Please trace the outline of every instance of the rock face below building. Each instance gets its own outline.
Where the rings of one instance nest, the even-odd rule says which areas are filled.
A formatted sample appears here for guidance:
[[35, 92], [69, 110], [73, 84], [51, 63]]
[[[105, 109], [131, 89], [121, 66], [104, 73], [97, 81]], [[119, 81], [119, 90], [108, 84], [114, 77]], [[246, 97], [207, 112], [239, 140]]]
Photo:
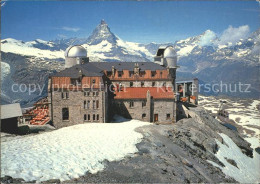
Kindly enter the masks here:
[[136, 146], [139, 151], [135, 157], [125, 159], [118, 162], [107, 162], [107, 166], [105, 170], [96, 174], [87, 174], [77, 179], [68, 182], [149, 182], [164, 183], [168, 182], [173, 183], [187, 183], [191, 182], [195, 183], [204, 182], [214, 183], [227, 182], [236, 182], [236, 180], [227, 176], [218, 168], [209, 163], [208, 160], [212, 161], [221, 166], [225, 166], [215, 157], [215, 154], [218, 150], [218, 146], [215, 141], [216, 139], [225, 144], [219, 133], [223, 133], [231, 138], [246, 156], [252, 157], [252, 150], [249, 143], [242, 139], [238, 133], [227, 128], [211, 116], [203, 109], [198, 107], [189, 110], [190, 115], [192, 118], [179, 120], [175, 125], [151, 125], [139, 128], [138, 131], [144, 134], [144, 140]]

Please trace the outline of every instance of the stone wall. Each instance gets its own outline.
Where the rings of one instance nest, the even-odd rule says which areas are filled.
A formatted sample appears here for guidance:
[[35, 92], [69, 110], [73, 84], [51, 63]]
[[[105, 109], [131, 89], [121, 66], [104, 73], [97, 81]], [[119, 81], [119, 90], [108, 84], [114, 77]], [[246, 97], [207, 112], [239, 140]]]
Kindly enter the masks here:
[[[116, 114], [117, 114], [129, 119], [135, 119], [139, 120], [146, 121], [150, 122], [150, 108], [148, 104], [146, 99], [142, 100], [113, 100], [113, 109], [114, 109], [113, 113]], [[130, 106], [130, 103], [133, 103], [133, 107]], [[143, 102], [147, 104], [144, 106], [143, 107]], [[142, 115], [145, 114], [145, 117]]]
[[[135, 99], [133, 100], [113, 100], [113, 113], [116, 114], [120, 115], [126, 118], [133, 119], [135, 119], [150, 122], [154, 122], [154, 114], [158, 114], [158, 123], [171, 123], [175, 122], [176, 118], [176, 112], [175, 114], [176, 105], [174, 99], [168, 99], [170, 100], [165, 99], [161, 100], [152, 100], [149, 103], [149, 99], [141, 100]], [[132, 108], [130, 105], [131, 101], [132, 103], [133, 101], [134, 105]], [[145, 102], [147, 106], [142, 106], [143, 102]], [[167, 118], [167, 114], [171, 115], [169, 116], [171, 117]]]
[[[175, 107], [176, 105], [174, 99], [172, 99], [166, 100], [168, 99], [160, 100], [154, 99], [152, 102], [153, 110], [153, 114], [158, 114], [158, 122], [165, 123], [171, 123], [175, 122], [176, 115], [175, 112]], [[169, 116], [171, 117], [167, 118], [167, 114], [171, 115]], [[154, 119], [153, 121], [155, 121]]]
[[[59, 128], [72, 125], [91, 122], [101, 123], [105, 121], [107, 114], [105, 111], [105, 108], [103, 108], [106, 102], [105, 97], [106, 99], [106, 97], [103, 91], [98, 91], [98, 97], [97, 95], [93, 96], [93, 92], [96, 94], [97, 91], [91, 91], [90, 93], [89, 91], [89, 96], [84, 96], [87, 94], [82, 91], [68, 91], [69, 97], [68, 99], [64, 98], [62, 98], [62, 92], [57, 91], [53, 91], [51, 95], [51, 93], [49, 93], [49, 97], [51, 97], [52, 101], [50, 112], [50, 117], [52, 118], [53, 124], [55, 127]], [[68, 108], [69, 110], [69, 120], [62, 120], [62, 108]], [[93, 108], [93, 102], [94, 100], [99, 102], [98, 108]], [[89, 120], [84, 120], [84, 116], [86, 113], [87, 119], [88, 119], [88, 115], [90, 115], [90, 120], [88, 121]], [[90, 101], [89, 108], [88, 110], [87, 108], [87, 102]], [[86, 101], [86, 104], [84, 108], [84, 105], [84, 101]], [[95, 120], [93, 120], [93, 115], [95, 115]], [[99, 116], [99, 120], [97, 120], [97, 115]]]

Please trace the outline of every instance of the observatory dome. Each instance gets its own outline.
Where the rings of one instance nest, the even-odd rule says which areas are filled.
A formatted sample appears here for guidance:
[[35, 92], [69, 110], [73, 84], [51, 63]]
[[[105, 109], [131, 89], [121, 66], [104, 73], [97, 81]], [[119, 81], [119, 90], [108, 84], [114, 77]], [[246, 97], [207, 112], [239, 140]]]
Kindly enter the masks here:
[[176, 51], [174, 50], [172, 46], [167, 47], [164, 51], [164, 58], [167, 58], [176, 57], [177, 55]]
[[79, 45], [74, 45], [76, 46], [71, 46], [66, 49], [65, 53], [65, 57], [87, 57], [87, 52], [85, 48]]

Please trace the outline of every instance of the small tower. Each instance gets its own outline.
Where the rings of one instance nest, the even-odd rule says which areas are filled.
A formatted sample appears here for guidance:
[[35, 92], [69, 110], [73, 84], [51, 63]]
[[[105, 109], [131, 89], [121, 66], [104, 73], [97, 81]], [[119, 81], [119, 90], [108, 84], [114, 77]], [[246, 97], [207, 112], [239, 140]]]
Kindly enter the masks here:
[[89, 62], [89, 58], [87, 56], [87, 52], [85, 48], [79, 45], [74, 45], [76, 46], [71, 46], [67, 48], [64, 55], [65, 55], [65, 68], [69, 68], [75, 65], [79, 64], [83, 64]]

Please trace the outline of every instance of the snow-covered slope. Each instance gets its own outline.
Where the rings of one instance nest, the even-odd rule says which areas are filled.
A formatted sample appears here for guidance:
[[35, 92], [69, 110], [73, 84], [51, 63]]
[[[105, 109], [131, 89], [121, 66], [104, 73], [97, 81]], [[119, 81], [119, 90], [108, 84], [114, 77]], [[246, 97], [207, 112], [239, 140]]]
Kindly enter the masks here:
[[8, 63], [2, 62], [1, 63], [1, 80], [4, 80], [7, 75], [10, 74], [10, 65]]
[[[223, 139], [224, 144], [223, 144], [219, 141], [217, 139], [215, 140], [219, 146], [219, 150], [217, 151], [216, 156], [225, 166], [223, 167], [211, 161], [208, 161], [211, 163], [215, 166], [220, 168], [225, 174], [232, 177], [238, 181], [242, 183], [259, 183], [260, 181], [259, 173], [260, 169], [260, 155], [258, 154], [254, 151], [254, 156], [255, 157], [251, 158], [242, 153], [240, 148], [233, 142], [231, 138], [226, 135], [222, 133], [220, 133], [220, 135]], [[228, 160], [233, 160], [236, 165], [231, 164]]]
[[[127, 122], [120, 123], [82, 124], [59, 129], [55, 131], [43, 133], [38, 135], [24, 137], [7, 141], [1, 143], [1, 177], [7, 175], [17, 178], [22, 178], [26, 181], [30, 181], [34, 180], [39, 181], [45, 181], [51, 179], [59, 179], [62, 181], [77, 178], [86, 172], [95, 173], [104, 169], [105, 165], [103, 163], [104, 160], [113, 161], [122, 159], [126, 156], [133, 156], [134, 153], [138, 151], [135, 145], [140, 142], [143, 136], [135, 131], [134, 129], [141, 126], [148, 125], [150, 123], [134, 120], [125, 121]], [[118, 117], [117, 121], [122, 121], [122, 118]]]
[[[32, 41], [28, 42], [24, 42], [19, 40], [11, 39], [13, 38], [9, 38], [1, 41], [1, 51], [2, 51], [6, 53], [11, 53], [28, 56], [34, 56], [40, 58], [55, 59], [64, 57], [64, 51], [62, 50], [56, 50], [54, 51], [49, 49], [51, 48], [55, 47], [54, 46], [52, 42], [50, 42], [39, 40]], [[42, 46], [42, 49], [37, 47], [39, 47]], [[44, 45], [45, 47], [45, 48], [43, 47]]]

